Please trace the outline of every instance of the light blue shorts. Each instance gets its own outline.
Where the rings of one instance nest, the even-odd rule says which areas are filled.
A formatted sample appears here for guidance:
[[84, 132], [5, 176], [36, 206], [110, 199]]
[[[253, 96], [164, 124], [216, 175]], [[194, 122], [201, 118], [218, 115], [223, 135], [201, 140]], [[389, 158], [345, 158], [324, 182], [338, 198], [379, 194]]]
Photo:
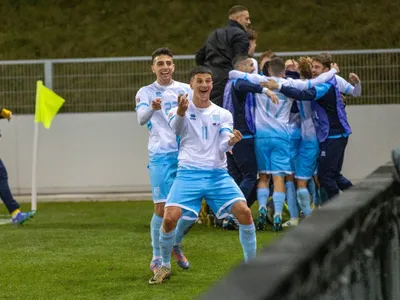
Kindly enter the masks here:
[[295, 170], [295, 178], [300, 179], [307, 180], [311, 178], [316, 173], [318, 157], [319, 157], [319, 145], [317, 140], [314, 141], [310, 140], [301, 140], [298, 157]]
[[165, 154], [163, 157], [157, 159], [153, 158], [149, 161], [148, 167], [150, 180], [152, 191], [153, 203], [161, 203], [166, 202], [168, 194], [175, 179], [177, 173], [178, 163], [178, 152]]
[[279, 138], [255, 138], [255, 146], [257, 162], [258, 170], [259, 173], [264, 173], [283, 176], [286, 174], [291, 174], [292, 172], [291, 164], [290, 160], [291, 156], [291, 149], [290, 140]]
[[171, 206], [177, 206], [183, 209], [183, 215], [188, 216], [197, 217], [200, 211], [202, 203], [203, 197], [215, 214], [217, 218], [223, 218], [229, 215], [233, 204], [239, 201], [246, 201], [245, 197], [236, 183], [226, 170], [218, 169], [213, 170], [191, 169], [179, 169], [175, 180], [172, 186], [166, 202], [166, 207]]

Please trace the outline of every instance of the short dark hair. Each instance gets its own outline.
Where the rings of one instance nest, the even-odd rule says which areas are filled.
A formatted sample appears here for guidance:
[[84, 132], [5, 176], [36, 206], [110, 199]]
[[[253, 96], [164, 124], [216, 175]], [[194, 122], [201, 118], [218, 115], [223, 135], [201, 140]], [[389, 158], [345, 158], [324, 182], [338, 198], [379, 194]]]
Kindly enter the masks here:
[[278, 56], [274, 57], [273, 57], [269, 63], [269, 66], [274, 74], [275, 75], [276, 75], [284, 71], [285, 69], [285, 61], [280, 57], [276, 57]]
[[313, 58], [313, 61], [316, 61], [320, 63], [325, 67], [329, 69], [331, 68], [332, 58], [332, 56], [330, 54], [326, 53], [321, 53]]
[[154, 62], [154, 60], [157, 56], [164, 55], [170, 56], [172, 59], [173, 55], [172, 52], [169, 48], [165, 47], [161, 47], [163, 48], [159, 48], [155, 50], [152, 54], [152, 62]]
[[252, 29], [247, 29], [248, 36], [249, 40], [256, 40], [258, 35], [256, 31]]
[[245, 7], [241, 5], [236, 5], [232, 7], [231, 7], [228, 14], [230, 15], [228, 16], [230, 16], [239, 12], [246, 11], [247, 11], [249, 10]]
[[238, 69], [236, 68], [242, 63], [249, 58], [249, 56], [241, 55], [239, 55], [234, 58], [232, 62], [234, 69]]
[[209, 75], [213, 76], [212, 71], [208, 68], [204, 66], [198, 66], [194, 68], [193, 68], [190, 73], [190, 80], [192, 80], [195, 75], [200, 74], [211, 74]]

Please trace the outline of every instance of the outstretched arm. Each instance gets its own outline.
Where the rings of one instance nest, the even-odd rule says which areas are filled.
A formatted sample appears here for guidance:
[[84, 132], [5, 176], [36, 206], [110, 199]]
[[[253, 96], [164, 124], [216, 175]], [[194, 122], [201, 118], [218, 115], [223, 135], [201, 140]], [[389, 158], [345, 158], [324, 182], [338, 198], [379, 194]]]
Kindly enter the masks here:
[[229, 78], [232, 79], [246, 79], [255, 84], [259, 84], [268, 80], [270, 78], [265, 76], [257, 74], [253, 74], [242, 72], [237, 70], [233, 70], [229, 72]]

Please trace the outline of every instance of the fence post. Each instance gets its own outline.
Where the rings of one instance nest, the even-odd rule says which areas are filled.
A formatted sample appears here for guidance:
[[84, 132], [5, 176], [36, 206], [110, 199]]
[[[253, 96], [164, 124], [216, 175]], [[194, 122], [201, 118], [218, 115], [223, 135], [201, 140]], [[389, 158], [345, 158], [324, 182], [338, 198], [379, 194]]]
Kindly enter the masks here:
[[46, 60], [44, 63], [44, 82], [45, 86], [49, 88], [49, 89], [53, 89], [53, 62], [50, 60]]

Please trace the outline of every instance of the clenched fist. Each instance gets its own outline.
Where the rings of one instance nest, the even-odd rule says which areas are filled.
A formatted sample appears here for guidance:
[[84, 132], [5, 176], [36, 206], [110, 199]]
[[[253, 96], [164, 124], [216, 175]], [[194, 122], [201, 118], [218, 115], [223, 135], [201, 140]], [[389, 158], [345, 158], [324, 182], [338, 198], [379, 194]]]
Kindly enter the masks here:
[[229, 142], [228, 143], [229, 146], [232, 146], [241, 141], [242, 137], [242, 135], [240, 131], [235, 129], [234, 129], [232, 133], [232, 137], [231, 135]]

